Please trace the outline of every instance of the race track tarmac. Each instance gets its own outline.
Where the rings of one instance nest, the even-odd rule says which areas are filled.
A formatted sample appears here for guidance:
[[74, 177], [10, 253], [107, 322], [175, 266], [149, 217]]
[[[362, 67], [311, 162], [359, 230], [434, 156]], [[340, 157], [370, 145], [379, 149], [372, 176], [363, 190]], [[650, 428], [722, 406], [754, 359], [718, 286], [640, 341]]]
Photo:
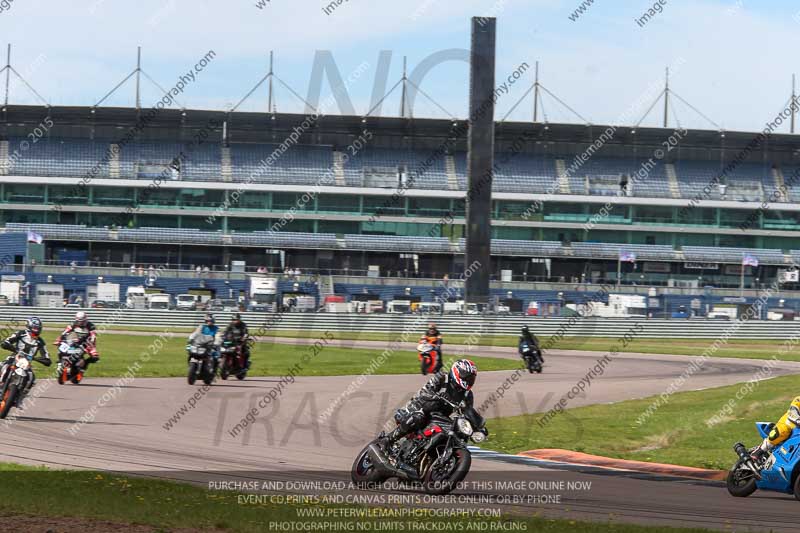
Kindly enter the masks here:
[[[369, 376], [346, 397], [341, 394], [359, 380], [353, 376], [294, 378], [294, 382], [276, 377], [253, 377], [243, 381], [219, 381], [190, 406], [190, 398], [199, 389], [178, 378], [138, 378], [115, 389], [116, 378], [94, 379], [89, 375], [83, 384], [59, 386], [51, 379], [38, 380], [39, 397], [13, 419], [0, 423], [0, 460], [68, 468], [90, 468], [196, 482], [259, 479], [347, 480], [354, 456], [390, 419], [393, 411], [426, 381], [422, 375]], [[497, 505], [481, 505], [528, 515], [537, 511], [552, 517], [702, 527], [740, 531], [795, 531], [798, 504], [793, 497], [761, 492], [747, 499], [732, 499], [722, 486], [688, 481], [642, 479], [613, 473], [570, 471], [512, 463], [476, 453], [469, 480], [487, 479], [487, 484], [459, 489], [459, 493], [508, 497]], [[683, 356], [619, 354], [608, 363], [602, 376], [594, 379], [583, 395], [570, 401], [568, 407], [624, 400], [659, 394], [684, 372], [691, 359]], [[603, 353], [550, 351], [543, 375], [524, 374], [485, 414], [490, 417], [545, 411], [567, 393], [596, 363]], [[684, 384], [681, 391], [731, 384], [751, 379], [764, 362], [738, 359], [710, 359]], [[481, 372], [475, 390], [478, 405], [507, 380], [513, 371]], [[555, 489], [532, 490], [514, 485], [496, 488], [497, 480], [552, 482]], [[800, 372], [800, 363], [785, 362], [774, 368], [774, 376]], [[480, 354], [514, 356], [508, 348], [495, 348]], [[255, 423], [233, 430], [249, 412]], [[565, 489], [562, 483], [585, 481], [584, 487]], [[592, 431], [591, 427], [581, 427], [575, 431]], [[483, 447], [491, 450], [491, 438]]]

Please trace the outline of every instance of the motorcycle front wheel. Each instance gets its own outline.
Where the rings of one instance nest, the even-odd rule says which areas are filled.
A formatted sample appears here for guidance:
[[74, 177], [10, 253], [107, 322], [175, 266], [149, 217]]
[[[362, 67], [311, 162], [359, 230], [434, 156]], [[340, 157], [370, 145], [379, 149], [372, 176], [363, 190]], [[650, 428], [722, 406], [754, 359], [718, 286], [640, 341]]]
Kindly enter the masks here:
[[11, 408], [14, 404], [19, 392], [18, 388], [18, 384], [11, 384], [6, 390], [0, 402], [0, 419], [5, 419], [7, 416]]
[[467, 449], [457, 448], [453, 450], [450, 459], [443, 464], [437, 464], [436, 460], [444, 451], [442, 446], [432, 450], [423, 458], [422, 473], [423, 471], [422, 481], [425, 492], [434, 495], [440, 495], [447, 494], [456, 488], [459, 482], [463, 481], [470, 469], [471, 463], [471, 454]]
[[206, 362], [204, 366], [203, 374], [202, 378], [204, 385], [211, 385], [214, 379], [215, 375], [215, 368], [213, 363]]
[[[730, 470], [726, 480], [726, 486], [729, 493], [735, 497], [747, 497], [754, 493], [757, 489], [755, 476], [752, 472], [745, 468], [739, 468], [738, 462], [735, 467]], [[797, 499], [797, 484], [795, 484], [795, 495]]]
[[369, 445], [379, 442], [377, 438], [366, 445], [357, 456], [351, 468], [351, 476], [352, 482], [358, 486], [363, 486], [369, 484], [377, 484], [381, 483], [385, 480], [382, 474], [376, 469], [368, 452]]
[[192, 361], [189, 365], [188, 374], [188, 378], [187, 380], [189, 385], [193, 385], [196, 381], [197, 374], [198, 364]]

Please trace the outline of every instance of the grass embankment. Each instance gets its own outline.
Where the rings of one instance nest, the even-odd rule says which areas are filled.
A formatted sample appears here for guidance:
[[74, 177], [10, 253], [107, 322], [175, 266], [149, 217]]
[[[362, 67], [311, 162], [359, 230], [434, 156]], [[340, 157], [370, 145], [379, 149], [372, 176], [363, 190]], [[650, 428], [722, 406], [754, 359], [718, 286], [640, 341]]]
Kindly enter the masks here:
[[512, 453], [541, 448], [558, 448], [611, 457], [716, 469], [728, 469], [736, 459], [732, 447], [736, 441], [745, 442], [748, 446], [757, 444], [760, 440], [754, 421], [776, 421], [786, 411], [800, 384], [800, 376], [786, 376], [758, 382], [750, 393], [740, 384], [692, 392], [677, 393], [669, 397], [668, 402], [659, 404], [657, 397], [570, 409], [554, 417], [542, 427], [537, 423], [542, 418], [542, 413], [489, 420], [488, 426], [492, 432], [492, 439], [486, 443], [486, 448]]
[[[99, 337], [98, 347], [102, 361], [90, 367], [89, 377], [117, 377], [126, 373], [137, 361], [141, 364], [135, 375], [141, 377], [178, 377], [186, 375], [186, 337], [156, 337], [105, 333]], [[309, 376], [358, 375], [364, 372], [381, 353], [379, 349], [355, 349], [326, 345], [319, 350], [309, 363], [304, 365], [296, 375]], [[251, 376], [281, 376], [300, 361], [301, 356], [312, 348], [310, 344], [282, 344], [263, 342], [255, 345], [252, 354]], [[419, 363], [416, 352], [398, 351], [390, 354], [385, 363], [377, 368], [375, 374], [419, 374]], [[522, 365], [519, 360], [485, 357], [474, 357], [476, 364], [483, 370], [512, 370]], [[55, 347], [50, 347], [51, 357], [56, 357]], [[142, 353], [152, 356], [143, 360]], [[40, 370], [38, 375], [43, 376], [47, 373]]]
[[[293, 523], [302, 527], [316, 521], [319, 527], [308, 531], [321, 531], [327, 521], [326, 530], [353, 531], [356, 523], [363, 524], [358, 530], [386, 531], [387, 520], [396, 520], [404, 525], [402, 530], [413, 531], [413, 524], [423, 521], [452, 529], [460, 522], [465, 531], [471, 522], [476, 531], [502, 530], [502, 525], [515, 527], [509, 530], [555, 533], [565, 531], [576, 533], [654, 533], [658, 531], [693, 532], [698, 533], [703, 530], [656, 528], [605, 523], [586, 523], [567, 520], [554, 520], [537, 517], [470, 518], [466, 517], [384, 518], [359, 517], [355, 518], [328, 517], [322, 518], [305, 518], [299, 515], [300, 505], [271, 503], [239, 504], [239, 492], [211, 491], [193, 485], [135, 477], [124, 477], [103, 472], [83, 471], [50, 471], [42, 469], [0, 464], [0, 517], [23, 514], [27, 525], [45, 517], [57, 517], [68, 526], [72, 517], [89, 530], [93, 530], [90, 520], [111, 521], [121, 528], [133, 525], [148, 525], [163, 531], [171, 528], [241, 532], [258, 532], [271, 530], [276, 522]], [[360, 507], [313, 504], [304, 507], [324, 507], [328, 509], [364, 509]], [[14, 524], [14, 517], [2, 519], [5, 524]], [[492, 523], [501, 527], [491, 528]]]

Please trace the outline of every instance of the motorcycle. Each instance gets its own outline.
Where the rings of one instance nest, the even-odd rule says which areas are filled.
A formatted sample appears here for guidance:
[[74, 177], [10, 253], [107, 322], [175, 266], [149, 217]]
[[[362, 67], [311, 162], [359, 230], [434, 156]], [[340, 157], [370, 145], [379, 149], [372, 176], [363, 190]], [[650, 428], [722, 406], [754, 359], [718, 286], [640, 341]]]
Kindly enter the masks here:
[[351, 479], [357, 486], [378, 485], [395, 476], [400, 480], [420, 483], [425, 493], [438, 495], [450, 493], [467, 475], [471, 465], [471, 454], [467, 446], [469, 440], [481, 444], [488, 436], [484, 418], [473, 408], [465, 409], [460, 405], [453, 404], [444, 398], [439, 397], [455, 409], [451, 417], [440, 413], [432, 413], [428, 424], [421, 430], [408, 434], [390, 446], [386, 444], [386, 436], [383, 432], [375, 439], [366, 445], [357, 456], [351, 468]]
[[[790, 437], [773, 451], [770, 455], [757, 462], [751, 456], [751, 452], [741, 443], [735, 443], [734, 450], [739, 458], [728, 474], [726, 483], [728, 491], [733, 497], [746, 497], [752, 494], [758, 489], [781, 492], [787, 494], [793, 494], [796, 499], [800, 500], [800, 428], [795, 428]], [[757, 421], [756, 426], [763, 439], [767, 437], [775, 424]]]
[[79, 364], [82, 360], [86, 350], [84, 347], [76, 345], [77, 341], [62, 341], [58, 346], [59, 357], [57, 382], [62, 385], [68, 381], [74, 384], [79, 384], [83, 377], [84, 369]]
[[213, 356], [215, 336], [207, 335], [198, 335], [187, 348], [189, 358], [188, 373], [188, 384], [193, 385], [199, 377], [204, 383], [209, 386], [213, 381], [216, 374], [216, 362]]
[[523, 341], [520, 345], [519, 349], [522, 356], [530, 373], [541, 373], [543, 369], [542, 359], [540, 349]]
[[4, 367], [0, 379], [0, 419], [5, 419], [13, 406], [17, 406], [24, 393], [24, 388], [29, 381], [33, 378], [33, 371], [31, 363], [32, 358], [22, 354], [18, 354], [12, 362]]
[[231, 375], [235, 375], [237, 379], [244, 380], [248, 371], [244, 353], [243, 345], [229, 340], [225, 340], [222, 345], [221, 352], [222, 363], [220, 369], [220, 376], [224, 381]]
[[427, 340], [423, 340], [417, 345], [418, 356], [420, 363], [422, 375], [425, 375], [438, 372], [442, 367], [442, 363], [440, 353], [438, 347], [434, 344]]

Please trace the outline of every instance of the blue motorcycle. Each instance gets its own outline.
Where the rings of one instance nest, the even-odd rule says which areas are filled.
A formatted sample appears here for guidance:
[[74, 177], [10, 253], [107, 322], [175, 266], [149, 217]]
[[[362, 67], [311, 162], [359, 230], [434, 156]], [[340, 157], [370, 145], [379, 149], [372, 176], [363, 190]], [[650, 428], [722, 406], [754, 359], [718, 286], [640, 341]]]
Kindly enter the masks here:
[[[781, 492], [787, 494], [792, 494], [800, 501], [800, 428], [796, 428], [787, 440], [779, 446], [775, 448], [769, 456], [760, 461], [756, 462], [751, 455], [751, 451], [746, 448], [742, 443], [737, 443], [733, 448], [740, 458], [730, 471], [727, 478], [727, 489], [732, 496], [739, 497], [747, 497], [758, 489]], [[766, 438], [775, 424], [763, 422], [757, 422], [756, 426], [762, 438]]]

